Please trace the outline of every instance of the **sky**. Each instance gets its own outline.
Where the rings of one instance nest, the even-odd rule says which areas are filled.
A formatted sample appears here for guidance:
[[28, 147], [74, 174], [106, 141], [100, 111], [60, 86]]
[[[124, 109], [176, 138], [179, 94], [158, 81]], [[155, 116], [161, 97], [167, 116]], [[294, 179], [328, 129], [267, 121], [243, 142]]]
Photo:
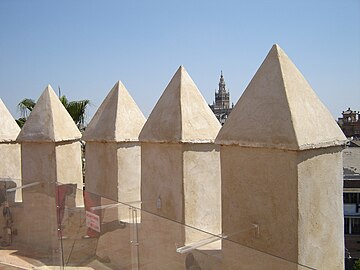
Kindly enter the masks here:
[[66, 0], [59, 1], [49, 0], [0, 0], [0, 97], [15, 118], [20, 117], [16, 105], [24, 98], [37, 99], [48, 84], [71, 100], [89, 99], [91, 103], [87, 116], [88, 122], [118, 79], [123, 82], [143, 113], [147, 117], [179, 66], [183, 64], [207, 102], [212, 103], [222, 69], [232, 102], [236, 103], [259, 67], [273, 44], [278, 43], [299, 69], [322, 101], [328, 108], [335, 119], [341, 116], [341, 112], [349, 107], [360, 111], [360, 0], [303, 0], [299, 1], [277, 0], [253, 0], [249, 1], [235, 0], [184, 0], [180, 1], [164, 0], [118, 0], [114, 1]]

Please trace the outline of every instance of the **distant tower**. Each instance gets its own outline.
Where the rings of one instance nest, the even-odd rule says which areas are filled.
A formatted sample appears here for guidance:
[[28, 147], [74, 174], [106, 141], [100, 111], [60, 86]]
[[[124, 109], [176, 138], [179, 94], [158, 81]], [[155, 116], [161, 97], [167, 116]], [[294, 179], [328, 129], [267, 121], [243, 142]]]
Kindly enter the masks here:
[[342, 118], [338, 118], [338, 123], [346, 137], [349, 137], [360, 138], [360, 112], [351, 110], [350, 107], [347, 110], [342, 112]]
[[218, 90], [215, 90], [215, 103], [214, 101], [212, 105], [209, 105], [212, 110], [219, 121], [222, 125], [224, 124], [233, 107], [233, 103], [230, 108], [230, 95], [229, 91], [227, 91], [225, 82], [222, 71], [221, 72], [221, 73]]

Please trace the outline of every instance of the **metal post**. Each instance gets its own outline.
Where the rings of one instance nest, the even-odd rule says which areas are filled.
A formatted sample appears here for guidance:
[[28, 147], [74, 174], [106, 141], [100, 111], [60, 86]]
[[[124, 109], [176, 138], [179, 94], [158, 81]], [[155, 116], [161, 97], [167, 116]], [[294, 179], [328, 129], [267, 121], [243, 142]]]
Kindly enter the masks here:
[[131, 233], [130, 237], [131, 237], [130, 241], [132, 265], [132, 270], [138, 270], [140, 269], [139, 262], [139, 252], [138, 233], [138, 224], [137, 209], [132, 207], [129, 207], [129, 211], [131, 223]]

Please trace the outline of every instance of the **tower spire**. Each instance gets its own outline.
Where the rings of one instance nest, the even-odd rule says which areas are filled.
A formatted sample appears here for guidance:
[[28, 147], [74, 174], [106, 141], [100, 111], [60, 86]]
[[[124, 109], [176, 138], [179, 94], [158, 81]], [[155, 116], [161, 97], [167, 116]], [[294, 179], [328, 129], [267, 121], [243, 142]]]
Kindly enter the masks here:
[[219, 84], [219, 88], [218, 90], [219, 94], [222, 93], [226, 94], [226, 85], [224, 79], [222, 70], [221, 69], [221, 74]]
[[223, 71], [221, 70], [220, 78], [217, 91], [215, 91], [215, 101], [213, 105], [209, 105], [212, 110], [222, 125], [224, 123], [230, 113], [232, 109], [232, 107], [230, 107], [230, 96], [229, 92], [226, 88], [225, 79], [224, 81]]

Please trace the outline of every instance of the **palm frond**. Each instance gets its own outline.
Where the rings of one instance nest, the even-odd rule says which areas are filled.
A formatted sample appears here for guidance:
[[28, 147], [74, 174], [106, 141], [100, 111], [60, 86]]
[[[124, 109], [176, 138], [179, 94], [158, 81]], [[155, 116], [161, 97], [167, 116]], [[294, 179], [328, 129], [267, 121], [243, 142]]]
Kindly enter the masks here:
[[23, 117], [19, 118], [15, 120], [19, 127], [22, 128], [24, 125], [27, 119]]
[[35, 106], [35, 104], [36, 104], [34, 100], [27, 98], [25, 98], [17, 105], [18, 109], [20, 112], [21, 117], [26, 119]]
[[[59, 99], [60, 101], [71, 116], [76, 125], [81, 129], [83, 129], [85, 124], [86, 112], [87, 107], [90, 103], [90, 100], [69, 101], [64, 94]], [[29, 115], [35, 106], [36, 105], [35, 101], [31, 99], [25, 98], [18, 105], [18, 110], [20, 111], [21, 117], [18, 119], [16, 121], [21, 128], [26, 121]]]
[[69, 103], [69, 102], [65, 95], [61, 95], [63, 96], [59, 97], [60, 102], [64, 105], [65, 108], [67, 108], [67, 107]]
[[79, 101], [73, 101], [69, 102], [66, 108], [69, 113], [73, 119], [75, 123], [79, 128], [83, 127], [85, 123], [86, 109], [90, 102], [89, 100], [81, 100]]

